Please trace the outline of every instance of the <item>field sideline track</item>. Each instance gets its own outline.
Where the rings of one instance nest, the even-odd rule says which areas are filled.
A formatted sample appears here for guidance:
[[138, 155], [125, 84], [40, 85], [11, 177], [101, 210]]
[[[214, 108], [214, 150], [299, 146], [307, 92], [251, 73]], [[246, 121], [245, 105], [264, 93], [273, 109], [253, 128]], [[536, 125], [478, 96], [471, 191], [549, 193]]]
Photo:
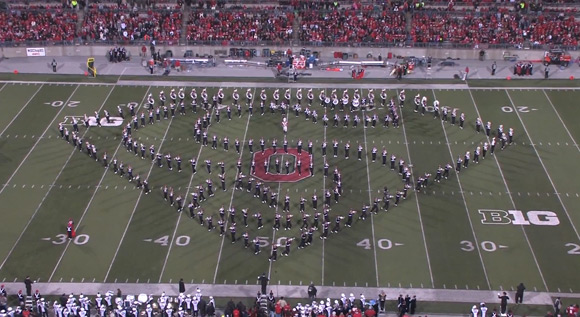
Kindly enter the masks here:
[[[393, 300], [400, 294], [416, 295], [421, 301], [430, 302], [448, 302], [452, 298], [454, 302], [475, 303], [485, 302], [490, 303], [497, 303], [497, 290], [467, 290], [404, 288], [351, 287], [340, 287], [318, 286], [318, 298], [338, 298], [341, 293], [365, 294], [370, 299], [384, 290], [388, 300]], [[111, 283], [35, 283], [35, 287], [42, 289], [44, 295], [79, 294], [91, 295], [121, 288], [124, 294], [160, 294], [164, 292], [170, 296], [178, 296], [178, 287], [177, 282], [171, 284], [163, 283], [123, 283], [119, 284]], [[186, 289], [191, 289], [199, 286], [203, 293], [217, 297], [253, 297], [260, 288], [257, 281], [252, 281], [253, 285], [209, 284], [186, 285]], [[573, 298], [580, 298], [580, 293], [559, 293], [537, 292], [525, 292], [525, 300], [527, 305], [552, 305], [552, 297]], [[279, 294], [289, 298], [307, 298], [307, 285], [294, 286], [290, 285], [269, 285], [268, 287], [275, 291], [275, 297]], [[22, 288], [24, 283], [18, 282], [4, 283], [7, 289], [14, 290]]]

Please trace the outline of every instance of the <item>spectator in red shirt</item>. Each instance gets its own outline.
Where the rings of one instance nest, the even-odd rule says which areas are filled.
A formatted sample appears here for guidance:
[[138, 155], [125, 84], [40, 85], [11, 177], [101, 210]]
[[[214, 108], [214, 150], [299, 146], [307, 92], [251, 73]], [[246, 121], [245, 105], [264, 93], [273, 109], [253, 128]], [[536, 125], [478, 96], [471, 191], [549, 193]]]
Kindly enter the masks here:
[[375, 310], [370, 306], [365, 310], [364, 316], [365, 314], [365, 317], [374, 317], [376, 314]]

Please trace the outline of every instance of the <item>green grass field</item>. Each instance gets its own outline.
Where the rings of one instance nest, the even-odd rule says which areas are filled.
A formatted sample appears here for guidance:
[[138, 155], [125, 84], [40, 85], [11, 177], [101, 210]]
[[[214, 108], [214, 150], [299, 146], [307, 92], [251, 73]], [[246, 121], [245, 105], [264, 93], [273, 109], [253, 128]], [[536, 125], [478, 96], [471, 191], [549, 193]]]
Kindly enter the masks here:
[[[255, 283], [256, 276], [266, 271], [275, 283], [327, 285], [477, 289], [511, 289], [523, 281], [529, 290], [557, 292], [580, 292], [575, 272], [580, 265], [580, 237], [576, 228], [580, 226], [580, 187], [576, 161], [580, 156], [577, 99], [580, 91], [557, 89], [406, 89], [407, 102], [401, 113], [401, 128], [382, 128], [382, 119], [387, 110], [380, 107], [368, 113], [380, 116], [377, 128], [333, 128], [331, 110], [329, 128], [289, 115], [288, 142], [294, 147], [298, 139], [314, 142], [314, 176], [295, 183], [284, 182], [267, 184], [279, 194], [279, 213], [286, 194], [292, 198], [293, 230], [272, 231], [274, 212], [246, 191], [233, 191], [237, 159], [241, 157], [246, 175], [252, 159], [245, 142], [252, 138], [256, 149], [262, 136], [268, 146], [273, 138], [283, 139], [280, 113], [259, 115], [259, 83], [254, 90], [254, 115], [233, 116], [229, 121], [222, 110], [221, 123], [212, 123], [207, 134], [230, 138], [230, 151], [201, 146], [193, 140], [193, 122], [202, 115], [201, 111], [158, 122], [133, 132], [136, 140], [183, 159], [183, 172], [169, 171], [126, 151], [121, 144], [122, 126], [81, 128], [80, 135], [97, 146], [100, 158], [104, 152], [132, 166], [141, 179], [148, 178], [153, 191], [147, 196], [130, 183], [60, 139], [57, 125], [67, 117], [107, 111], [116, 116], [118, 106], [133, 102], [143, 107], [147, 93], [156, 97], [162, 89], [168, 94], [172, 87], [111, 85], [6, 83], [1, 87], [0, 146], [0, 206], [3, 228], [0, 232], [0, 281], [22, 280], [27, 274], [42, 282], [117, 282], [144, 283], [175, 282], [180, 278], [192, 283], [235, 284]], [[426, 172], [434, 174], [438, 165], [453, 161], [487, 140], [485, 135], [475, 133], [474, 121], [479, 116], [485, 121], [515, 129], [515, 143], [441, 182], [431, 183], [426, 190], [411, 194], [397, 206], [352, 225], [322, 241], [315, 232], [313, 245], [299, 251], [293, 243], [291, 255], [269, 263], [270, 244], [300, 235], [301, 217], [297, 206], [301, 195], [308, 199], [306, 210], [312, 215], [311, 196], [333, 188], [332, 179], [322, 177], [322, 157], [320, 147], [324, 139], [340, 141], [338, 158], [334, 158], [329, 145], [330, 177], [335, 166], [342, 172], [344, 194], [338, 204], [332, 204], [331, 219], [368, 204], [387, 186], [392, 194], [403, 186], [399, 174], [380, 164], [382, 148], [412, 164], [413, 179]], [[258, 256], [240, 242], [232, 244], [228, 235], [220, 237], [217, 230], [210, 232], [188, 216], [186, 208], [182, 214], [162, 199], [161, 186], [172, 186], [177, 194], [190, 196], [192, 186], [203, 185], [211, 177], [217, 194], [201, 204], [207, 215], [213, 214], [216, 223], [219, 206], [237, 208], [238, 238], [245, 229], [241, 225], [241, 209], [248, 208], [251, 214], [260, 211], [264, 216], [264, 228], [259, 230], [253, 217], [247, 230], [251, 238], [259, 236], [264, 247]], [[466, 129], [413, 112], [412, 98], [419, 93], [466, 114]], [[220, 190], [217, 172], [207, 174], [203, 160], [226, 163], [227, 192]], [[78, 237], [72, 241], [65, 239], [67, 219], [75, 219]], [[188, 160], [199, 156], [198, 174], [192, 175]], [[244, 146], [241, 155], [236, 154], [232, 141], [237, 137]], [[351, 159], [344, 160], [344, 143], [351, 142]], [[372, 163], [370, 154], [373, 145], [379, 149], [378, 161]], [[355, 159], [358, 143], [365, 148], [363, 160]], [[226, 88], [224, 104], [231, 104], [232, 88]], [[207, 92], [212, 96], [220, 86], [212, 83]], [[397, 96], [398, 89], [389, 89], [388, 96]], [[314, 108], [322, 115], [323, 110], [316, 101]], [[323, 88], [329, 93], [334, 87], [330, 83]], [[239, 88], [243, 105], [245, 88]]]

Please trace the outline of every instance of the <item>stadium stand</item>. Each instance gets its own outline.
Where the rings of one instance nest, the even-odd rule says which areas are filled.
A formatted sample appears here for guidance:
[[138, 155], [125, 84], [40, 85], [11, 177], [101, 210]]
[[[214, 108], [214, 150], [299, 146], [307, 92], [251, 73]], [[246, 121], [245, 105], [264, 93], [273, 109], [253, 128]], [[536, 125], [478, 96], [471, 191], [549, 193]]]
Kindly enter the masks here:
[[50, 41], [58, 43], [72, 43], [76, 35], [76, 25], [78, 17], [76, 12], [70, 10], [54, 9], [28, 9], [26, 10], [14, 9], [9, 12], [0, 12], [0, 43], [15, 44], [26, 41]]
[[294, 17], [293, 13], [289, 11], [276, 10], [274, 7], [260, 7], [258, 8], [250, 8], [219, 11], [214, 12], [200, 9], [195, 9], [190, 13], [187, 25], [187, 42], [223, 44], [225, 45], [231, 41], [257, 42], [264, 41], [279, 43], [288, 42], [292, 37]]
[[354, 44], [363, 42], [370, 43], [400, 43], [404, 42], [407, 36], [406, 27], [406, 19], [404, 14], [400, 12], [394, 12], [390, 10], [381, 10], [377, 11], [370, 8], [360, 11], [349, 9], [344, 9], [329, 11], [314, 11], [308, 10], [302, 11], [301, 16], [302, 25], [300, 36], [301, 41], [315, 44], [323, 43], [327, 44], [334, 43], [341, 45], [340, 43], [350, 43]]
[[70, 9], [71, 0], [25, 3], [9, 0], [9, 9], [0, 11], [0, 41], [6, 45], [15, 45], [26, 42], [39, 42], [59, 44], [79, 44], [104, 43], [110, 45], [145, 44], [149, 40], [155, 40], [157, 44], [206, 44], [211, 45], [250, 44], [274, 44], [285, 45], [291, 42], [316, 46], [436, 46], [444, 44], [465, 48], [485, 44], [490, 47], [549, 49], [556, 45], [571, 49], [577, 48], [580, 35], [580, 23], [576, 19], [579, 14], [580, 3], [564, 0], [548, 0], [537, 6], [533, 3], [483, 0], [380, 1], [370, 0], [342, 1], [312, 0], [292, 0], [261, 3], [254, 0], [234, 1], [200, 0], [177, 1], [173, 0], [130, 0], [125, 4], [106, 2], [91, 3], [85, 8], [80, 1], [77, 10]]
[[493, 12], [480, 13], [464, 12], [460, 15], [451, 14], [443, 11], [428, 11], [416, 12], [413, 16], [413, 24], [410, 35], [414, 43], [430, 43], [449, 42], [463, 44], [473, 43], [504, 44], [514, 44], [521, 45], [525, 42], [529, 42], [533, 45], [554, 45], [577, 46], [577, 39], [580, 34], [580, 23], [576, 21], [573, 16], [564, 16], [559, 14], [527, 15], [512, 12], [504, 8]]
[[126, 8], [102, 7], [91, 6], [86, 13], [80, 35], [83, 41], [94, 42], [123, 42], [123, 43], [146, 39], [147, 36], [154, 39], [159, 43], [177, 43], [181, 34], [182, 12], [175, 9], [149, 9], [144, 11], [138, 10], [131, 10]]

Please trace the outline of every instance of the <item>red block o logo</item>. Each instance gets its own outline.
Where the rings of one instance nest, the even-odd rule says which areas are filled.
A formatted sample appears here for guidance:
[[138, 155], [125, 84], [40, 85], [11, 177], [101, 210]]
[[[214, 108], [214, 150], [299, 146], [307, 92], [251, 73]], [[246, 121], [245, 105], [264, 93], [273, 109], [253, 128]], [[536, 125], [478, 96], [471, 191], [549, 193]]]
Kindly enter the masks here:
[[[264, 152], [258, 151], [253, 153], [253, 159], [255, 163], [255, 171], [252, 176], [266, 182], [296, 182], [307, 178], [311, 176], [311, 172], [309, 167], [312, 160], [312, 157], [304, 149], [300, 155], [296, 148], [288, 148], [288, 152], [284, 152], [283, 150], [277, 150], [276, 154], [272, 148], [264, 149]], [[280, 165], [278, 171], [274, 163], [277, 157]], [[285, 162], [289, 161], [289, 170], [287, 174]], [[297, 164], [299, 159], [301, 162], [300, 173]], [[268, 169], [265, 170], [264, 162], [268, 161]]]

